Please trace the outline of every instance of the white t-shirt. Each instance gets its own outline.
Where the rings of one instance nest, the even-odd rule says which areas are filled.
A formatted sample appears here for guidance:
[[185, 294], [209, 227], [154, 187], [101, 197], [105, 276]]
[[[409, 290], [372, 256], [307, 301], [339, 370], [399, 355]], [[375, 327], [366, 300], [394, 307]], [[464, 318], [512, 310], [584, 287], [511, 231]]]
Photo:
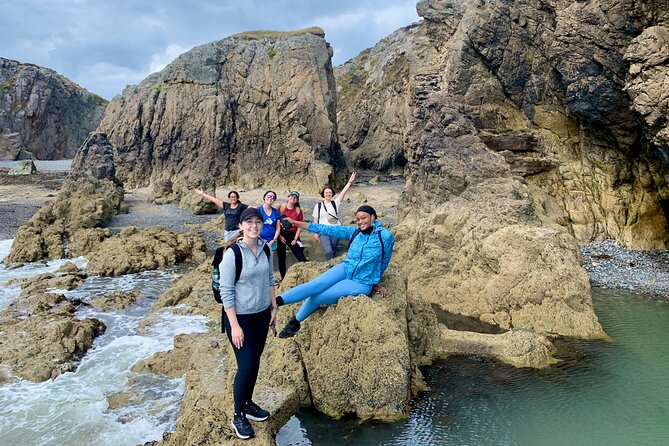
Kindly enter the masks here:
[[320, 216], [319, 213], [319, 204], [316, 204], [313, 211], [313, 218], [318, 218], [318, 223], [326, 225], [342, 225], [341, 221], [333, 218], [334, 217], [338, 217], [338, 211], [340, 210], [341, 200], [338, 195], [334, 201], [337, 211], [331, 203], [327, 204], [323, 201], [319, 202], [320, 204]]

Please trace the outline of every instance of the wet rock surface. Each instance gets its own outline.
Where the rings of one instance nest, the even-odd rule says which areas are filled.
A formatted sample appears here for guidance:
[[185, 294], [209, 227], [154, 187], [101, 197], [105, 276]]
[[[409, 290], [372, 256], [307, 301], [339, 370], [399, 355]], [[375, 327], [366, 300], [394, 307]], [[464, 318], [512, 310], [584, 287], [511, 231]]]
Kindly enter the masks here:
[[77, 303], [69, 300], [63, 295], [48, 291], [62, 289], [72, 290], [84, 282], [85, 275], [77, 272], [64, 274], [43, 274], [27, 280], [17, 281], [22, 287], [21, 295], [0, 312], [0, 362], [9, 376], [16, 376], [36, 382], [44, 381], [76, 368], [78, 361], [93, 344], [94, 338], [105, 332], [106, 326], [100, 321], [92, 318], [78, 319], [75, 314]]

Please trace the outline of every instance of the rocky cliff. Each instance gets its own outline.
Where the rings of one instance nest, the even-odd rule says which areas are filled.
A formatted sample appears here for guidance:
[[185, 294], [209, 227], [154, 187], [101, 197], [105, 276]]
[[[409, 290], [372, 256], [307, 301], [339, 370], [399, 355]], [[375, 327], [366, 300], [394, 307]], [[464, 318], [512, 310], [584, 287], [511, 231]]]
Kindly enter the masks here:
[[110, 104], [100, 126], [115, 146], [116, 173], [126, 187], [154, 185], [153, 200], [157, 202], [178, 201], [194, 187], [212, 188], [215, 184], [233, 184], [237, 187], [282, 186], [314, 191], [343, 174], [344, 161], [337, 139], [333, 74], [330, 59], [332, 50], [324, 39], [323, 30], [313, 28], [289, 33], [263, 32], [245, 33], [197, 47], [182, 55], [160, 72], [150, 76], [139, 85], [129, 87]]
[[101, 120], [107, 101], [89, 92], [52, 70], [0, 57], [0, 159], [12, 160], [33, 158], [42, 160], [72, 158], [89, 133], [97, 127]]
[[[509, 172], [502, 174], [539, 187], [554, 200], [550, 203], [539, 197], [535, 200], [546, 204], [549, 218], [563, 226], [581, 242], [612, 237], [627, 246], [640, 249], [665, 248], [669, 242], [669, 229], [663, 208], [669, 195], [666, 178], [668, 156], [663, 140], [664, 112], [659, 86], [664, 76], [663, 27], [640, 34], [646, 27], [665, 24], [667, 13], [659, 2], [598, 0], [589, 2], [546, 0], [468, 2], [459, 0], [422, 0], [416, 10], [425, 19], [418, 24], [400, 30], [337, 69], [340, 141], [354, 164], [388, 169], [407, 162], [409, 207], [440, 203], [470, 186], [470, 174], [480, 178], [500, 175], [476, 164], [493, 158], [492, 151], [502, 157]], [[447, 160], [438, 153], [420, 149], [433, 130], [454, 134], [463, 126], [468, 137], [451, 149], [454, 156]], [[424, 119], [437, 106], [443, 115]]]

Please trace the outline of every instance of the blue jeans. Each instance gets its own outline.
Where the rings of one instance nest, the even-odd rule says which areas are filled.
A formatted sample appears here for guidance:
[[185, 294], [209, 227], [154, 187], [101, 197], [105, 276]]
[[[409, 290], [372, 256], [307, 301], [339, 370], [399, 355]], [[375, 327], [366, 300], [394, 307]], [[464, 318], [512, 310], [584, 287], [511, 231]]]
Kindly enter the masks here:
[[346, 278], [345, 265], [341, 263], [331, 268], [316, 278], [309, 282], [300, 285], [289, 290], [281, 295], [285, 304], [290, 304], [305, 300], [303, 304], [296, 316], [296, 319], [301, 322], [306, 319], [309, 315], [318, 309], [320, 305], [337, 303], [340, 298], [344, 296], [364, 294], [367, 295], [372, 291], [372, 285], [361, 284], [355, 281]]

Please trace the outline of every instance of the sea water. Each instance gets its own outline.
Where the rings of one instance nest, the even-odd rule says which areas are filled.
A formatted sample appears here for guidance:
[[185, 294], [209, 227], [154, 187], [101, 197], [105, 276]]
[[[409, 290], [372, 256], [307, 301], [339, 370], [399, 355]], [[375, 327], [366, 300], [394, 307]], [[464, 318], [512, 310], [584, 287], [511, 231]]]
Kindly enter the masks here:
[[277, 443], [282, 446], [329, 445], [575, 445], [669, 445], [669, 304], [666, 300], [620, 291], [593, 289], [593, 298], [596, 314], [607, 333], [613, 337], [613, 342], [593, 341], [569, 341], [559, 343], [561, 363], [545, 370], [517, 369], [488, 359], [453, 357], [423, 369], [431, 389], [413, 401], [408, 420], [394, 423], [361, 423], [353, 418], [336, 421], [310, 410], [303, 410], [280, 431]]
[[[55, 379], [40, 383], [21, 380], [0, 387], [0, 445], [134, 445], [162, 438], [163, 432], [174, 429], [184, 388], [183, 379], [171, 379], [152, 374], [142, 375], [129, 381], [131, 367], [140, 360], [150, 357], [157, 352], [173, 348], [173, 339], [176, 334], [207, 331], [208, 318], [195, 316], [179, 316], [158, 313], [158, 322], [150, 325], [139, 334], [136, 328], [138, 322], [146, 315], [155, 299], [169, 287], [171, 281], [179, 275], [176, 267], [112, 278], [92, 277], [77, 289], [71, 291], [59, 290], [63, 294], [86, 302], [115, 290], [129, 291], [136, 289], [141, 292], [137, 302], [125, 310], [103, 312], [85, 306], [76, 315], [81, 318], [96, 318], [104, 322], [107, 327], [106, 332], [95, 340], [93, 348], [86, 353], [75, 372], [64, 373]], [[7, 281], [57, 270], [66, 260], [58, 260], [54, 262], [29, 264], [21, 268], [10, 270], [0, 263], [0, 308], [4, 308], [20, 294], [20, 287], [6, 285]], [[132, 396], [130, 403], [117, 410], [110, 410], [106, 397], [121, 392], [129, 392]], [[11, 240], [0, 241], [0, 261], [8, 254], [11, 247]], [[73, 262], [83, 267], [87, 260], [80, 258]]]

